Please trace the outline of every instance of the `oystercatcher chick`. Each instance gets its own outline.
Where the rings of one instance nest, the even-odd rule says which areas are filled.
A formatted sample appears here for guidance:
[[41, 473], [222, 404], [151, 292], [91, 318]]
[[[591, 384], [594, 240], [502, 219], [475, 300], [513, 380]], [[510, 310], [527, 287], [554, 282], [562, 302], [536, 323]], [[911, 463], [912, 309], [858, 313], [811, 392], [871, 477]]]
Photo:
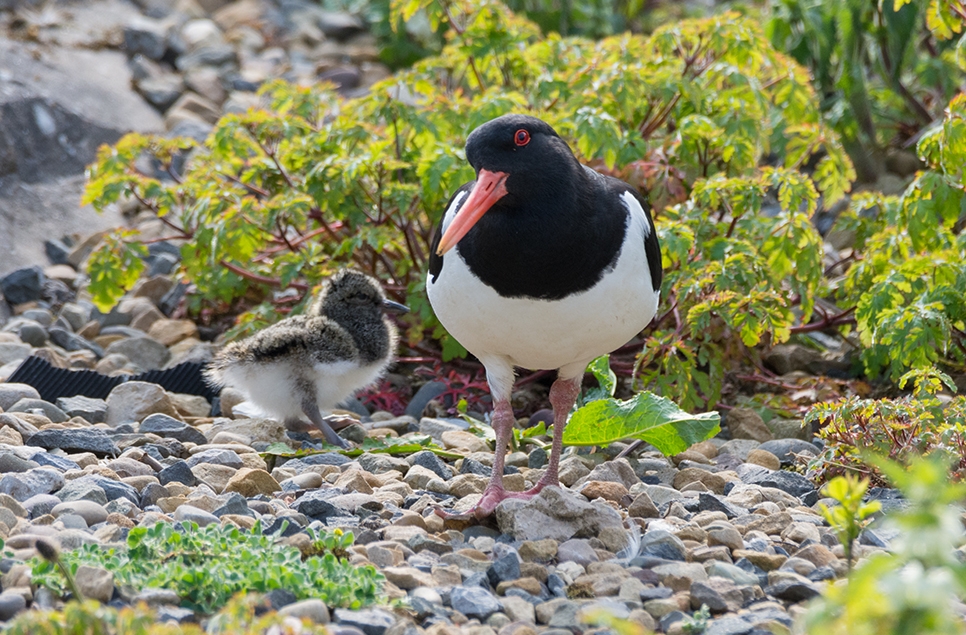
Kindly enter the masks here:
[[244, 340], [227, 345], [208, 367], [206, 374], [212, 385], [233, 387], [246, 394], [250, 401], [266, 413], [285, 422], [289, 429], [304, 430], [303, 415], [321, 431], [328, 443], [347, 448], [346, 443], [323, 418], [322, 411], [329, 410], [358, 390], [374, 382], [385, 370], [394, 355], [397, 339], [396, 329], [385, 313], [406, 313], [406, 306], [387, 299], [375, 279], [353, 270], [341, 270], [327, 280], [320, 295], [306, 314], [287, 318]]
[[[558, 471], [564, 427], [578, 395], [585, 368], [592, 359], [620, 347], [646, 327], [656, 313], [662, 279], [661, 251], [647, 202], [630, 184], [601, 174], [579, 163], [568, 146], [547, 123], [531, 116], [505, 115], [481, 125], [468, 136], [465, 156], [477, 173], [476, 181], [465, 184], [453, 195], [434, 239], [427, 285], [428, 296], [437, 317], [450, 334], [483, 363], [494, 404], [492, 418], [496, 441], [492, 477], [478, 505], [464, 516], [486, 517], [504, 498], [530, 498], [549, 485], [558, 485]], [[519, 493], [506, 492], [503, 487], [504, 456], [515, 420], [510, 401], [516, 368], [558, 370], [549, 395], [554, 413], [552, 454], [545, 474], [530, 491]]]

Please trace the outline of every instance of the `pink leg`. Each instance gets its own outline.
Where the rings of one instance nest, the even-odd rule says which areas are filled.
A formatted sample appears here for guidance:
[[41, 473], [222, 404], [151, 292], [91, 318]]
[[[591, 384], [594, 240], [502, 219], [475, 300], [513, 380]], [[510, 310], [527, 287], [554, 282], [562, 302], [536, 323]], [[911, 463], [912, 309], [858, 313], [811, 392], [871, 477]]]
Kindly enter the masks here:
[[557, 379], [552, 386], [550, 393], [550, 399], [554, 412], [554, 433], [551, 456], [545, 473], [538, 483], [524, 494], [528, 497], [538, 494], [545, 487], [559, 485], [558, 473], [560, 457], [562, 452], [562, 437], [571, 410], [576, 402], [577, 397], [580, 391], [582, 376], [572, 379]]
[[466, 519], [472, 517], [481, 519], [493, 513], [499, 503], [508, 498], [529, 499], [536, 495], [547, 485], [558, 485], [558, 471], [560, 456], [562, 449], [562, 438], [567, 419], [579, 393], [581, 377], [573, 379], [557, 379], [551, 389], [550, 398], [554, 411], [554, 436], [550, 461], [546, 473], [533, 488], [525, 492], [508, 492], [503, 488], [502, 481], [506, 449], [515, 420], [510, 404], [506, 401], [500, 401], [494, 407], [493, 422], [496, 438], [493, 472], [489, 483], [477, 505], [464, 513], [456, 514], [437, 508], [436, 513], [445, 518], [455, 518]]

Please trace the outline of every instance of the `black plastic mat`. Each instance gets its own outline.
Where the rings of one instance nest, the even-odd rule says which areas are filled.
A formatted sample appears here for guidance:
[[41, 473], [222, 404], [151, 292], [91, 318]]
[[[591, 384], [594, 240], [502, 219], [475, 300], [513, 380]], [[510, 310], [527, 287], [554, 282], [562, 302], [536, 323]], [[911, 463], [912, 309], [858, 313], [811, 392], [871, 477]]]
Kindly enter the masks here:
[[167, 370], [155, 370], [133, 375], [108, 376], [91, 370], [77, 370], [56, 368], [43, 358], [32, 356], [27, 358], [7, 380], [8, 382], [28, 384], [36, 389], [43, 400], [53, 403], [59, 398], [81, 395], [88, 397], [105, 399], [115, 387], [128, 381], [142, 381], [156, 384], [170, 392], [204, 396], [210, 403], [219, 395], [218, 391], [209, 386], [203, 376], [204, 364], [196, 362], [184, 362]]

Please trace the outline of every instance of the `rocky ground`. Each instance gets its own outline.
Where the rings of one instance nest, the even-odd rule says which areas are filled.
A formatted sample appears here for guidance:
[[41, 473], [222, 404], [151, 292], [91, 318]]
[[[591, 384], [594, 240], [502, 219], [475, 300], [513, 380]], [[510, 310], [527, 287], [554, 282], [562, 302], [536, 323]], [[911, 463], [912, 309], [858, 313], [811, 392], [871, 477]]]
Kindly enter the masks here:
[[[51, 595], [31, 588], [27, 565], [38, 536], [55, 537], [64, 548], [122, 543], [131, 527], [184, 520], [277, 528], [287, 519], [293, 545], [305, 539], [302, 528], [339, 527], [356, 533], [351, 562], [374, 564], [386, 575], [388, 598], [409, 598], [405, 608], [330, 611], [317, 601], [297, 603], [282, 610], [338, 624], [337, 633], [560, 633], [586, 630], [581, 617], [597, 606], [663, 633], [681, 633], [696, 609], [706, 604], [712, 613], [707, 635], [786, 633], [804, 603], [846, 570], [842, 549], [818, 513], [818, 492], [810, 481], [788, 468], [798, 456], [820, 451], [807, 438], [798, 422], [764, 422], [754, 411], [738, 408], [727, 413], [725, 434], [669, 459], [646, 448], [625, 458], [611, 459], [627, 446], [618, 443], [593, 454], [569, 451], [561, 466], [562, 488], [550, 488], [530, 502], [506, 501], [487, 524], [443, 521], [432, 508], [466, 509], [479, 498], [490, 472], [492, 449], [461, 420], [423, 417], [433, 384], [416, 394], [408, 416], [358, 410], [358, 422], [340, 433], [358, 444], [367, 437], [427, 435], [462, 458], [445, 461], [429, 450], [406, 456], [366, 453], [354, 459], [332, 452], [268, 464], [264, 450], [278, 440], [302, 448], [319, 448], [317, 438], [289, 437], [277, 422], [248, 416], [240, 396], [225, 390], [214, 405], [202, 397], [166, 393], [154, 383], [126, 382], [104, 400], [78, 397], [47, 403], [28, 385], [0, 382], [0, 533], [14, 557], [0, 561], [0, 620], [8, 620], [33, 604], [50, 606]], [[184, 289], [164, 272], [145, 279], [109, 314], [99, 313], [74, 288], [82, 280], [69, 264], [20, 270], [0, 279], [8, 315], [0, 332], [0, 378], [7, 377], [28, 355], [40, 355], [58, 367], [96, 369], [105, 374], [132, 373], [211, 358], [210, 334], [189, 321], [168, 318]], [[539, 480], [548, 457], [541, 448], [509, 455], [505, 481], [509, 490], [523, 490]], [[85, 595], [123, 603], [131, 602], [103, 575], [80, 580]], [[174, 269], [178, 256], [158, 242], [149, 265], [155, 272]], [[158, 606], [163, 619], [188, 620], [197, 617], [169, 597]], [[856, 552], [860, 557], [885, 546], [884, 537], [868, 530]], [[81, 242], [65, 254], [75, 261], [88, 246]]]
[[255, 92], [267, 80], [279, 78], [300, 82], [330, 81], [345, 95], [354, 95], [390, 72], [378, 59], [378, 49], [360, 17], [348, 13], [322, 10], [319, 3], [306, 0], [137, 0], [84, 0], [66, 3], [29, 0], [0, 0], [0, 273], [29, 264], [44, 264], [44, 241], [123, 225], [122, 209], [113, 208], [100, 215], [79, 205], [83, 187], [83, 172], [101, 144], [114, 142], [126, 132], [135, 131], [203, 139], [223, 112], [242, 112], [257, 101]]

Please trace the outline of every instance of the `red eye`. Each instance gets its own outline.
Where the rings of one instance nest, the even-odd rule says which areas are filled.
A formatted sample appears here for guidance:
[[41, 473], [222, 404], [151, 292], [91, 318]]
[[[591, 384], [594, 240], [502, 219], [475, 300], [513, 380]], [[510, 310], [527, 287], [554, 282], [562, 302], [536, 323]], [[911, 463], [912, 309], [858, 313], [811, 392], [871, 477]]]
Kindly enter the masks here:
[[530, 141], [530, 135], [528, 131], [524, 129], [521, 129], [515, 132], [514, 141], [517, 146], [523, 146], [527, 145]]

